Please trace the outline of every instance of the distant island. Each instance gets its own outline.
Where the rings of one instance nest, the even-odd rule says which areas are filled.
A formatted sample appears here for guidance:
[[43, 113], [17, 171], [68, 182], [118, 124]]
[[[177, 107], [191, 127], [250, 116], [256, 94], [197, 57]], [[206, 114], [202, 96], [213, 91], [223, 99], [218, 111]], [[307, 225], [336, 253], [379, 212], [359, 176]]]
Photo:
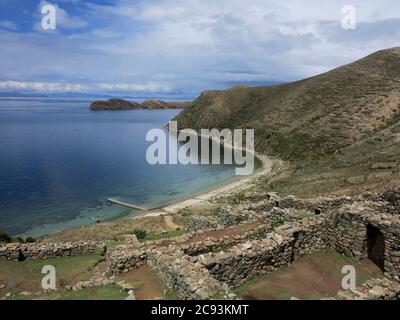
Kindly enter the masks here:
[[94, 111], [115, 110], [123, 110], [146, 109], [185, 109], [191, 106], [192, 103], [187, 101], [178, 101], [168, 102], [160, 100], [146, 100], [142, 103], [136, 102], [131, 102], [126, 100], [120, 99], [110, 99], [106, 101], [95, 101], [91, 103], [90, 110]]

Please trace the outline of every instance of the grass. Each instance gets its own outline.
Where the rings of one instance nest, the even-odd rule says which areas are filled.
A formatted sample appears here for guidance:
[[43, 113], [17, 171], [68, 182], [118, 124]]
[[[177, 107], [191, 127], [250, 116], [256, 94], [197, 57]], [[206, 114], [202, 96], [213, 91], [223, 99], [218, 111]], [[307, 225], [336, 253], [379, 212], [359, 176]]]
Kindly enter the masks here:
[[120, 240], [107, 240], [106, 242], [107, 250], [111, 250], [116, 248], [116, 247], [120, 245], [124, 245], [128, 244], [124, 241]]
[[107, 285], [107, 286], [84, 288], [84, 289], [75, 291], [62, 289], [62, 290], [42, 292], [26, 296], [20, 295], [14, 297], [15, 300], [30, 300], [34, 299], [47, 300], [124, 300], [128, 295], [119, 287], [115, 285]]
[[41, 281], [44, 276], [41, 272], [43, 266], [47, 265], [51, 265], [55, 267], [56, 273], [57, 287], [60, 288], [66, 285], [73, 285], [83, 277], [85, 277], [86, 272], [94, 267], [100, 262], [104, 260], [103, 256], [95, 254], [91, 255], [66, 257], [59, 257], [50, 259], [38, 260], [30, 260], [21, 262], [4, 260], [0, 260], [0, 283], [4, 283], [11, 288], [0, 289], [0, 293], [4, 293], [8, 292], [17, 293], [24, 291], [32, 292], [41, 290]]
[[150, 233], [158, 233], [168, 229], [162, 215], [158, 217], [145, 217], [138, 219], [129, 219], [119, 220], [103, 223], [96, 224], [80, 228], [62, 231], [55, 234], [49, 235], [43, 238], [43, 241], [48, 242], [80, 241], [95, 240], [100, 241], [104, 241], [112, 239], [117, 239], [120, 235], [133, 234], [134, 229], [140, 229], [145, 230]]

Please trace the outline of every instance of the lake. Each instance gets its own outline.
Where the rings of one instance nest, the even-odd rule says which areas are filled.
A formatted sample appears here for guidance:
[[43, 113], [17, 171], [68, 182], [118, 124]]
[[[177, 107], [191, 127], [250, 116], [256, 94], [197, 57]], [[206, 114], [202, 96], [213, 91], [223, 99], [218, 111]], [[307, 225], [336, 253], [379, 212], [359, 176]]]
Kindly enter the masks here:
[[120, 206], [107, 203], [106, 198], [112, 198], [150, 208], [166, 205], [191, 196], [225, 182], [235, 177], [235, 167], [231, 165], [149, 165], [146, 160], [146, 149], [152, 143], [145, 140], [146, 133], [152, 128], [163, 128], [180, 110], [145, 110], [93, 112], [89, 110], [90, 100], [75, 99], [27, 98], [0, 98], [0, 228], [13, 235], [38, 236], [56, 231], [90, 224], [98, 220], [103, 221], [140, 213]]

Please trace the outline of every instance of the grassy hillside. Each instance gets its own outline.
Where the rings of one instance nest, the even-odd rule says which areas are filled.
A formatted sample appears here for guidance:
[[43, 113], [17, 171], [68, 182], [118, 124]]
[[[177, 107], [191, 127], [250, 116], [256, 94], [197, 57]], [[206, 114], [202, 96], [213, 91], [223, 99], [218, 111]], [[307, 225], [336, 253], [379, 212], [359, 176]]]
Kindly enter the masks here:
[[280, 192], [308, 196], [331, 193], [353, 193], [369, 189], [380, 190], [399, 182], [400, 144], [400, 48], [393, 48], [375, 53], [363, 59], [315, 77], [291, 83], [268, 87], [237, 87], [223, 91], [205, 91], [194, 102], [192, 107], [181, 112], [176, 118], [180, 128], [255, 128], [256, 150], [288, 161], [290, 167], [283, 175], [275, 179], [269, 187]]

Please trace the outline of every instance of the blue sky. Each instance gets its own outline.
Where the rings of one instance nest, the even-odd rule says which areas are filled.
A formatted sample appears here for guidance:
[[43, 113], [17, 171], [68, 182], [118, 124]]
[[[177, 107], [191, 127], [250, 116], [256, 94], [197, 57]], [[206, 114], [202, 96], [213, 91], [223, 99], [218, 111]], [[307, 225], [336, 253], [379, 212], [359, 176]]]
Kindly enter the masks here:
[[[56, 1], [26, 0], [0, 0], [0, 91], [71, 92], [89, 92], [130, 95], [195, 97], [202, 91], [208, 89], [219, 89], [241, 84], [258, 85], [296, 80], [318, 74], [353, 61], [377, 50], [400, 45], [400, 0], [326, 0], [285, 0], [144, 0], [60, 0]], [[57, 30], [46, 31], [41, 28], [41, 7], [46, 4], [54, 4], [57, 11]], [[346, 30], [341, 27], [343, 5], [355, 5], [357, 24], [355, 30]]]

